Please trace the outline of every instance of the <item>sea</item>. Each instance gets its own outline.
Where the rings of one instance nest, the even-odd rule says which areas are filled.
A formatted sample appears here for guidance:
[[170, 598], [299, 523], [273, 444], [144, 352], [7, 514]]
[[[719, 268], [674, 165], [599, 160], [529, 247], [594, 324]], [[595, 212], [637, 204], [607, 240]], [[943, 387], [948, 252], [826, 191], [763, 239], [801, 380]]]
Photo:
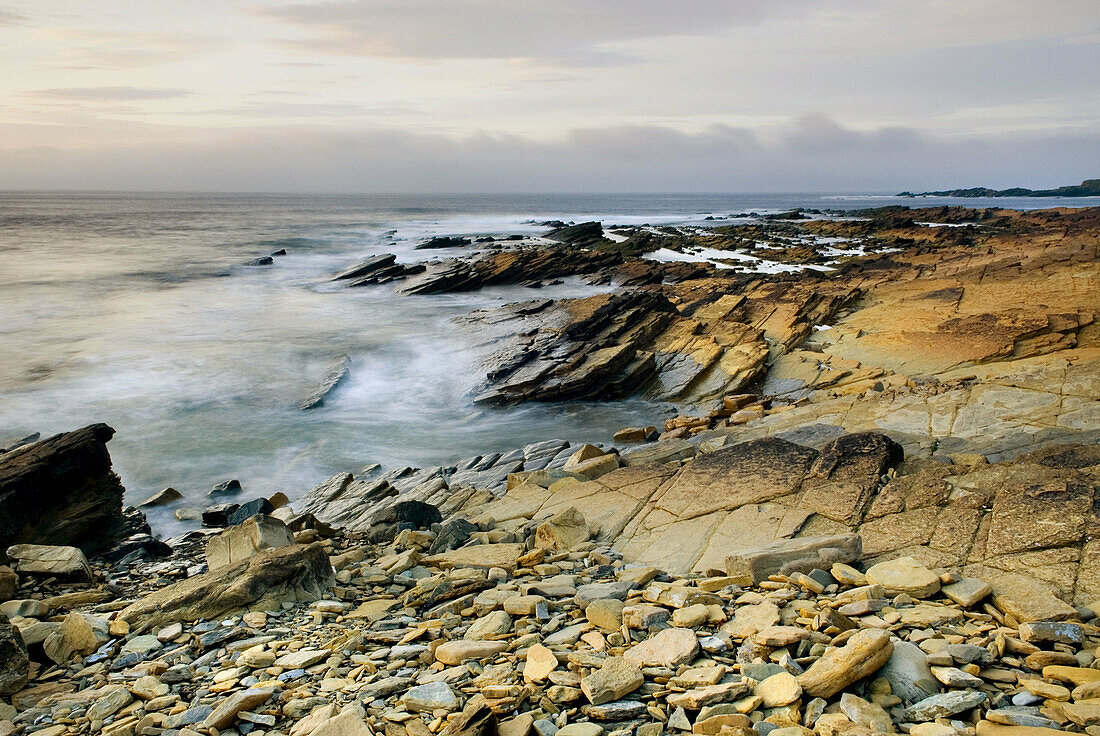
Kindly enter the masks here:
[[[587, 296], [610, 288], [572, 279], [537, 290], [516, 286], [445, 295], [407, 296], [388, 286], [350, 289], [330, 278], [369, 254], [394, 253], [402, 263], [460, 254], [463, 250], [419, 251], [414, 246], [435, 235], [536, 235], [546, 231], [539, 222], [601, 220], [606, 225], [703, 224], [708, 216], [780, 212], [795, 208], [850, 209], [895, 204], [1030, 208], [1100, 205], [1098, 199], [909, 199], [864, 194], [592, 195], [319, 195], [0, 192], [0, 446], [36, 431], [45, 436], [104, 421], [117, 431], [108, 448], [132, 504], [170, 485], [185, 495], [179, 505], [202, 508], [212, 485], [238, 478], [248, 499], [281, 491], [294, 500], [337, 471], [449, 464], [457, 459], [553, 438], [605, 442], [620, 427], [653, 423], [673, 410], [641, 399], [488, 408], [473, 404], [486, 358], [505, 344], [508, 328], [472, 324], [462, 316], [520, 300]], [[341, 355], [351, 356], [350, 375], [322, 407], [304, 412], [296, 406]], [[169, 536], [191, 525], [175, 520], [172, 507], [149, 510], [155, 531]], [[243, 264], [282, 249], [288, 253], [266, 268]]]

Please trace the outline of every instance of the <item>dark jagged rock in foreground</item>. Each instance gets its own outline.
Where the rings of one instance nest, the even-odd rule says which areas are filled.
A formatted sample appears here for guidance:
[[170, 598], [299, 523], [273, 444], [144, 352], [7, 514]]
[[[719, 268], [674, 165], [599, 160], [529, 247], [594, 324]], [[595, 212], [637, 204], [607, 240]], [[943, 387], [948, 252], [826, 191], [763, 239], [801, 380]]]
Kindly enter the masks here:
[[1021, 187], [998, 190], [982, 187], [923, 192], [918, 194], [910, 192], [903, 192], [897, 195], [903, 197], [932, 196], [979, 198], [980, 197], [1079, 197], [1100, 196], [1100, 179], [1085, 180], [1079, 185], [1070, 185], [1052, 189], [1036, 190]]
[[115, 432], [105, 424], [95, 424], [76, 431], [60, 434], [0, 455], [0, 551], [19, 543], [77, 546], [90, 556], [105, 551], [119, 541], [134, 534], [150, 531], [143, 515], [133, 510], [123, 511], [123, 486], [111, 468], [111, 461], [106, 445]]

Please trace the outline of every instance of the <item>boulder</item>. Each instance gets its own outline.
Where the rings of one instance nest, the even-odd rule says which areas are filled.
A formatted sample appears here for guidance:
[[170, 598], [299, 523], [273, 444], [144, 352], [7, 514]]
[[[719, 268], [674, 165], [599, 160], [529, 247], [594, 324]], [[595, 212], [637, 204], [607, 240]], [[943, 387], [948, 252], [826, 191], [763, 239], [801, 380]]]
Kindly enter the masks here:
[[94, 424], [72, 432], [61, 434], [0, 454], [0, 550], [21, 543], [48, 545], [74, 545], [92, 557], [130, 534], [149, 531], [143, 515], [123, 513], [123, 497], [125, 490], [111, 468], [111, 460], [106, 445], [115, 431], [105, 424]]
[[206, 547], [206, 558], [209, 570], [213, 570], [247, 561], [259, 551], [287, 546], [293, 544], [293, 538], [291, 532], [283, 522], [271, 516], [259, 515], [251, 518], [241, 524], [229, 528], [208, 540]]
[[139, 633], [180, 621], [210, 619], [247, 608], [276, 607], [283, 602], [292, 601], [304, 602], [318, 600], [335, 582], [330, 562], [322, 543], [291, 545], [261, 551], [245, 561], [211, 571], [157, 590], [122, 610], [117, 617], [129, 624], [132, 632]]
[[15, 562], [17, 572], [45, 576], [53, 576], [67, 580], [88, 582], [92, 579], [92, 570], [83, 552], [78, 547], [31, 544], [12, 545], [7, 550], [7, 556]]

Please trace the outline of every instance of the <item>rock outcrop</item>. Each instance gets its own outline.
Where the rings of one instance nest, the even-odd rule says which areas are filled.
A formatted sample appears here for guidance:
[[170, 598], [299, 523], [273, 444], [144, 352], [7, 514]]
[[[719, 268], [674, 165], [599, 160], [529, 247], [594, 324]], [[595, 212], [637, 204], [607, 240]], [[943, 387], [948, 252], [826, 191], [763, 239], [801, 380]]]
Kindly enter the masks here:
[[54, 436], [0, 455], [0, 550], [21, 543], [76, 546], [90, 556], [103, 552], [119, 541], [136, 533], [150, 531], [142, 515], [137, 511], [123, 509], [124, 488], [111, 468], [111, 460], [106, 445], [115, 432], [105, 424], [94, 424], [82, 429]]

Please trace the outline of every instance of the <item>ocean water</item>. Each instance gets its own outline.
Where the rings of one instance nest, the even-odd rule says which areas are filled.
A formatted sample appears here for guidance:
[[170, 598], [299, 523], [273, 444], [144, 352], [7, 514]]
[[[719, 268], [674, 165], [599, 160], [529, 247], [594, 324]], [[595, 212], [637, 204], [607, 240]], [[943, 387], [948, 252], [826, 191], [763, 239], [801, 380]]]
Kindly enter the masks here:
[[[329, 281], [334, 273], [369, 254], [393, 252], [404, 262], [450, 255], [456, 251], [416, 251], [413, 246], [432, 235], [538, 234], [537, 221], [602, 219], [605, 224], [692, 223], [713, 215], [803, 207], [851, 208], [889, 204], [950, 204], [1027, 208], [1094, 204], [1093, 200], [909, 200], [863, 195], [385, 196], [0, 193], [0, 444], [36, 431], [47, 435], [102, 421], [118, 430], [109, 447], [132, 504], [169, 485], [186, 494], [185, 505], [202, 507], [213, 483], [240, 478], [247, 498], [283, 491], [293, 499], [335, 472], [377, 463], [386, 466], [444, 464], [469, 455], [517, 447], [538, 440], [605, 441], [621, 426], [654, 422], [671, 409], [638, 400], [537, 405], [499, 409], [473, 406], [472, 393], [484, 375], [479, 364], [508, 337], [497, 329], [476, 329], [455, 319], [471, 311], [533, 298], [584, 296], [602, 290], [575, 279], [538, 290], [506, 286], [457, 295], [403, 296], [388, 286], [349, 289]], [[305, 412], [294, 407], [342, 353], [351, 356], [351, 375], [322, 408]], [[184, 527], [164, 508], [149, 514], [157, 532], [173, 534]], [[284, 247], [289, 252], [271, 268], [245, 267], [242, 263]]]

